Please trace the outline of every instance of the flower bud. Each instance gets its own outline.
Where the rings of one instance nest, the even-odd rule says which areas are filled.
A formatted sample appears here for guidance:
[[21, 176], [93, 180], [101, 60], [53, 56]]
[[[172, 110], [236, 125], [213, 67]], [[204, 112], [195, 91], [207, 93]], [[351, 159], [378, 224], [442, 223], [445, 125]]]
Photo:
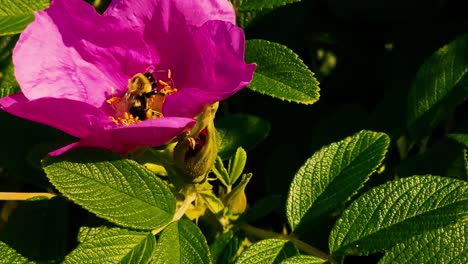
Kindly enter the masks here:
[[199, 128], [196, 134], [189, 134], [182, 138], [177, 144], [174, 149], [174, 161], [182, 176], [186, 180], [190, 182], [200, 182], [204, 180], [214, 165], [218, 151], [217, 145], [216, 132], [213, 121], [215, 109], [211, 106], [206, 108], [204, 112], [196, 123], [203, 124], [203, 127]]

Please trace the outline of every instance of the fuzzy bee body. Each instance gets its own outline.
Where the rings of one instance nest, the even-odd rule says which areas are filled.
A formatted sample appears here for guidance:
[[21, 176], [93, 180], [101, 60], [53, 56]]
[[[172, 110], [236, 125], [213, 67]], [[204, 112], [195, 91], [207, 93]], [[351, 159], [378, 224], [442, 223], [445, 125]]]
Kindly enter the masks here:
[[137, 117], [141, 120], [145, 120], [153, 117], [153, 110], [148, 107], [147, 100], [153, 96], [158, 94], [157, 87], [157, 82], [152, 74], [148, 72], [144, 73], [145, 74], [139, 73], [137, 74], [129, 80], [126, 94], [125, 95], [126, 100], [129, 102], [129, 112], [132, 116]]

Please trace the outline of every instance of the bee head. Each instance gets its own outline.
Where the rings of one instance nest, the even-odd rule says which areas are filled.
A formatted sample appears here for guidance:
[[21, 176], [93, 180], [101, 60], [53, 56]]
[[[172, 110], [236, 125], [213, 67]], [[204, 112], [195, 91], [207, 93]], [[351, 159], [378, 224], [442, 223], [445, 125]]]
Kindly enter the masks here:
[[151, 87], [153, 91], [156, 91], [157, 87], [157, 82], [152, 73], [149, 72], [145, 72], [144, 75], [148, 80], [151, 84]]

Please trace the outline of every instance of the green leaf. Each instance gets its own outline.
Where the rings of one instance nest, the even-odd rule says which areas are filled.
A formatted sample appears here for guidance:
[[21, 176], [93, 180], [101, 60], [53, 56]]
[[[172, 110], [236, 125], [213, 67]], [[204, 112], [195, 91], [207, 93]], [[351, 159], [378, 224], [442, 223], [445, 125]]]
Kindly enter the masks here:
[[226, 169], [224, 165], [223, 160], [218, 156], [216, 160], [213, 169], [212, 167], [212, 172], [216, 175], [218, 180], [225, 186], [230, 186], [230, 178], [229, 174]]
[[284, 260], [280, 263], [283, 264], [321, 264], [326, 262], [327, 261], [316, 257], [304, 255], [298, 255]]
[[224, 205], [222, 201], [214, 194], [212, 190], [204, 190], [206, 191], [201, 191], [198, 193], [200, 198], [205, 202], [205, 204], [207, 207], [212, 213], [216, 214], [222, 211], [223, 208], [224, 210]]
[[329, 212], [337, 207], [342, 203], [346, 201], [360, 189], [374, 171], [378, 168], [385, 156], [390, 140], [386, 134], [369, 131], [362, 131], [352, 136], [332, 144], [321, 149], [308, 159], [295, 175], [290, 188], [286, 206], [287, 216], [290, 224], [294, 231], [300, 225], [306, 225], [318, 217]]
[[99, 233], [82, 243], [66, 257], [64, 263], [94, 263], [98, 264], [105, 263], [127, 263], [131, 264], [142, 263], [149, 263], [156, 245], [156, 241], [154, 235], [150, 232], [139, 232], [116, 228], [112, 228]]
[[163, 226], [171, 221], [175, 210], [175, 198], [165, 183], [144, 167], [133, 161], [124, 159], [113, 153], [90, 149], [81, 149], [72, 151], [58, 157], [48, 157], [45, 162], [44, 169], [48, 177], [55, 187], [66, 196], [75, 202], [96, 215], [119, 225], [132, 228], [148, 230]]
[[245, 29], [249, 27], [251, 25], [256, 23], [254, 22], [259, 20], [266, 15], [270, 13], [274, 9], [262, 9], [264, 10], [248, 11], [239, 11], [236, 17], [237, 23], [241, 28]]
[[14, 72], [14, 68], [13, 63], [11, 59], [12, 48], [13, 48], [17, 40], [17, 36], [4, 36], [0, 38], [0, 97], [4, 97], [9, 95], [20, 91], [19, 86], [15, 78]]
[[468, 134], [454, 133], [453, 134], [449, 134], [448, 136], [453, 139], [462, 144], [467, 148], [468, 148]]
[[182, 219], [182, 220], [172, 223], [163, 230], [158, 240], [158, 246], [154, 257], [157, 261], [157, 263], [173, 264], [186, 263], [206, 264], [211, 263], [211, 259], [209, 248], [205, 238], [202, 232], [195, 224], [188, 220]]
[[242, 264], [259, 263], [266, 264], [281, 263], [281, 261], [288, 258], [299, 254], [299, 252], [295, 246], [292, 243], [282, 239], [266, 239], [255, 243], [245, 250], [239, 257], [236, 262], [236, 264]]
[[20, 1], [14, 0], [2, 0], [0, 7], [0, 36], [20, 33], [26, 26], [34, 20], [34, 16], [33, 12], [39, 10], [47, 8], [50, 4], [50, 0], [24, 0]]
[[235, 263], [236, 258], [238, 257], [238, 253], [243, 245], [243, 238], [240, 237], [231, 230], [221, 235], [215, 239], [214, 243], [210, 246], [210, 250], [212, 258], [212, 263], [223, 264], [230, 264]]
[[248, 62], [254, 62], [258, 64], [252, 81], [248, 87], [254, 91], [284, 100], [304, 104], [311, 104], [315, 102], [319, 99], [319, 84], [314, 75], [294, 52], [285, 46], [264, 40], [257, 39], [247, 41], [245, 60]]
[[5, 68], [1, 69], [0, 70], [0, 97], [4, 97], [20, 91], [19, 85], [18, 84], [15, 78], [13, 66], [13, 63], [9, 59], [8, 62]]
[[240, 0], [240, 4], [238, 7], [240, 11], [244, 11], [261, 10], [266, 8], [269, 9], [277, 7], [296, 2], [300, 2], [302, 0]]
[[[468, 182], [434, 176], [413, 176], [384, 184], [374, 188], [360, 197], [347, 208], [335, 225], [331, 232], [329, 240], [329, 249], [335, 257], [344, 254], [353, 254], [366, 255], [377, 251], [388, 250], [397, 244], [405, 241], [414, 236], [423, 235], [432, 231], [465, 220], [468, 215]], [[424, 240], [416, 243], [425, 243]]]
[[228, 169], [229, 174], [230, 178], [230, 185], [233, 185], [241, 175], [244, 170], [247, 158], [247, 154], [245, 150], [241, 147], [239, 147], [236, 151], [235, 155], [229, 160]]
[[457, 105], [465, 100], [468, 96], [468, 34], [465, 34], [440, 49], [431, 56], [422, 66], [419, 70], [412, 84], [408, 98], [407, 123], [409, 131], [414, 138], [418, 139], [428, 135], [433, 128], [454, 109]]
[[383, 264], [388, 263], [410, 264], [415, 263], [421, 264], [438, 262], [437, 263], [468, 263], [468, 229], [467, 222], [460, 222], [449, 226], [433, 230], [414, 237], [402, 243], [398, 244], [389, 251], [379, 262]]
[[220, 142], [218, 155], [224, 160], [226, 160], [232, 156], [236, 151], [238, 147], [242, 147], [247, 151], [251, 149], [266, 138], [270, 130], [270, 124], [266, 121], [255, 116], [243, 114], [237, 114], [224, 117], [215, 123]]
[[214, 241], [210, 246], [210, 251], [211, 255], [212, 263], [217, 263], [218, 258], [219, 258], [222, 253], [226, 248], [234, 236], [234, 232], [230, 229], [228, 232], [221, 234], [217, 237], [216, 237]]
[[110, 228], [106, 226], [94, 227], [83, 226], [81, 227], [80, 227], [77, 238], [77, 240], [79, 243], [83, 243], [91, 239], [95, 236], [102, 232], [106, 232]]
[[1, 241], [0, 242], [0, 257], [1, 255], [0, 263], [13, 263], [18, 264], [29, 263], [33, 263], [18, 253], [13, 249], [8, 246], [8, 245]]

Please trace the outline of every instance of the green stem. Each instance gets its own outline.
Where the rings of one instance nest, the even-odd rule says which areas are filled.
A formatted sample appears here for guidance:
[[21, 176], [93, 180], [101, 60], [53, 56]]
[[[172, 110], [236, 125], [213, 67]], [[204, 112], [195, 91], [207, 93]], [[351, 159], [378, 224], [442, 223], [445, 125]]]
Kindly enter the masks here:
[[167, 227], [170, 223], [175, 222], [179, 220], [183, 217], [186, 211], [194, 200], [196, 199], [196, 193], [189, 194], [191, 195], [186, 196], [182, 204], [175, 214], [174, 214], [173, 218], [170, 222], [163, 226], [152, 230], [152, 234], [155, 235], [157, 234]]
[[177, 221], [184, 215], [186, 211], [192, 203], [196, 198], [196, 193], [192, 193], [192, 194], [186, 196], [181, 206], [176, 213], [175, 213], [172, 221]]
[[245, 223], [240, 223], [239, 227], [248, 233], [260, 238], [278, 238], [287, 240], [291, 242], [299, 249], [309, 255], [317, 257], [323, 259], [324, 261], [328, 260], [329, 262], [334, 264], [337, 263], [332, 257], [320, 250], [294, 237], [277, 233], [270, 231], [258, 228]]
[[11, 192], [0, 192], [0, 200], [26, 200], [35, 197], [44, 197], [51, 198], [56, 196], [55, 194], [47, 193], [29, 193]]

